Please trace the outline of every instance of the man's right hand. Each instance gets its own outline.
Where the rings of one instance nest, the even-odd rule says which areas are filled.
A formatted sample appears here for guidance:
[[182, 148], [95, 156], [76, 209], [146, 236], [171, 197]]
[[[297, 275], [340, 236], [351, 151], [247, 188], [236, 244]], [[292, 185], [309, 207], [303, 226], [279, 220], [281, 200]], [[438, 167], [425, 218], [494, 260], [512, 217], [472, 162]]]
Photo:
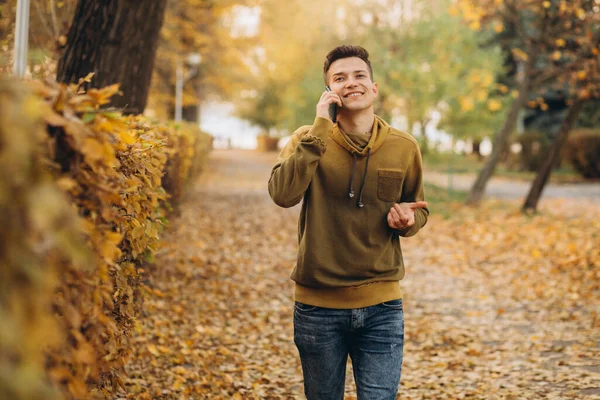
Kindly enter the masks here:
[[387, 217], [388, 224], [391, 228], [396, 229], [404, 229], [413, 226], [415, 222], [414, 211], [419, 208], [426, 208], [429, 204], [425, 201], [416, 201], [418, 202], [399, 203], [401, 204], [396, 203], [390, 210]]
[[322, 94], [320, 99], [316, 107], [316, 116], [324, 118], [329, 119], [329, 105], [333, 103], [337, 103], [338, 107], [342, 107], [342, 102], [340, 97], [336, 93], [328, 91], [324, 91]]

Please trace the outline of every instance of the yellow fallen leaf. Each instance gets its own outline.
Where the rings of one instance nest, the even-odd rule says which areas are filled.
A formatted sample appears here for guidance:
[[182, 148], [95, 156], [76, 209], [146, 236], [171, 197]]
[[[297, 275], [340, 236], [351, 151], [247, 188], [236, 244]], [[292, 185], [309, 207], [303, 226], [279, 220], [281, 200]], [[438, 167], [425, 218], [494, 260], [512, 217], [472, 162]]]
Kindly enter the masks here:
[[164, 346], [160, 345], [162, 346], [158, 346], [158, 349], [161, 353], [166, 354], [170, 352], [170, 349], [168, 347]]
[[174, 372], [179, 375], [184, 375], [187, 371], [186, 367], [178, 366], [174, 368], [173, 371]]
[[176, 379], [172, 386], [172, 390], [177, 391], [181, 390], [181, 388], [185, 382], [185, 378], [179, 377]]
[[126, 131], [122, 131], [118, 133], [120, 138], [124, 143], [129, 145], [135, 143], [136, 139], [128, 132]]
[[153, 355], [155, 356], [159, 356], [160, 354], [155, 345], [151, 344], [147, 346], [147, 350]]

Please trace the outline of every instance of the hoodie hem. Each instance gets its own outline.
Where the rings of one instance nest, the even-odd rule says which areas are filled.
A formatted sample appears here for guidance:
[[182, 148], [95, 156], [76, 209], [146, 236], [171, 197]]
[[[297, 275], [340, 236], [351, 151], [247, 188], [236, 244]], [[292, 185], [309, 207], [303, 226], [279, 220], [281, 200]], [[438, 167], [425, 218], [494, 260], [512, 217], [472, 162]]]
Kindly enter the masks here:
[[296, 283], [295, 287], [294, 300], [309, 305], [328, 308], [341, 309], [347, 309], [369, 307], [384, 302], [402, 298], [402, 292], [399, 281], [378, 281], [358, 286], [331, 288], [313, 288], [301, 285]]

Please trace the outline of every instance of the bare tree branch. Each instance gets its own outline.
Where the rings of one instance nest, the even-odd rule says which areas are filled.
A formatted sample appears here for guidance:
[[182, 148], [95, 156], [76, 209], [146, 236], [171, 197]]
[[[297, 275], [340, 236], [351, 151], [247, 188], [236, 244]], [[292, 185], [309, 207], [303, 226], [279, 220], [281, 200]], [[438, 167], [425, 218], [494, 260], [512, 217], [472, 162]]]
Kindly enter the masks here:
[[56, 13], [56, 7], [55, 0], [50, 0], [50, 9], [52, 20], [54, 35], [55, 38], [59, 36], [59, 34], [60, 30]]
[[51, 29], [45, 17], [43, 12], [40, 8], [39, 1], [34, 0], [33, 3], [36, 9], [36, 14], [40, 20], [43, 26], [47, 33], [50, 37], [54, 37]]

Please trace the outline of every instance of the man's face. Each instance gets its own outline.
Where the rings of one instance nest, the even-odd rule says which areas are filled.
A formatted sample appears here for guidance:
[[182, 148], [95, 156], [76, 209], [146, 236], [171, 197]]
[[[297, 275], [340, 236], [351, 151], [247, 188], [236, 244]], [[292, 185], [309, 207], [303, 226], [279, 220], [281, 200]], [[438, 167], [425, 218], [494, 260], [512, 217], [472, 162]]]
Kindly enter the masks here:
[[350, 57], [337, 60], [332, 63], [327, 74], [329, 85], [333, 92], [337, 93], [342, 99], [343, 108], [354, 111], [361, 110], [371, 107], [378, 94], [378, 87], [376, 83], [372, 82], [366, 62], [357, 57]]

